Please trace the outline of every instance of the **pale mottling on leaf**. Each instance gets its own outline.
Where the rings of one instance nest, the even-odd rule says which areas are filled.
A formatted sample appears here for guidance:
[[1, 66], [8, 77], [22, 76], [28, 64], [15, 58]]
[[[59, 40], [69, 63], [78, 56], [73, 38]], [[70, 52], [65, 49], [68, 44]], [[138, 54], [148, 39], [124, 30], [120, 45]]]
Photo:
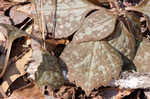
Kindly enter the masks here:
[[133, 60], [133, 59], [135, 55], [135, 40], [134, 36], [130, 33], [128, 31], [122, 22], [119, 24], [118, 23], [116, 30], [114, 32], [114, 36], [113, 34], [110, 38], [111, 40], [109, 42], [110, 44], [125, 56], [132, 60]]
[[[82, 18], [84, 18], [88, 12], [94, 9], [93, 7], [91, 8], [90, 8], [88, 3], [86, 3], [82, 0], [62, 0], [57, 2], [57, 8], [56, 25], [55, 38], [62, 38], [70, 36], [72, 34], [79, 28], [82, 21]], [[55, 10], [55, 6], [54, 2], [48, 3], [51, 0], [45, 0], [41, 1], [44, 2], [43, 7], [43, 11], [40, 7], [40, 0], [33, 0], [37, 2], [38, 1], [37, 5], [36, 3], [38, 13], [40, 16], [40, 13], [43, 13], [44, 17], [47, 17], [43, 20], [45, 20], [45, 27], [44, 25], [45, 31], [50, 33], [53, 32], [52, 27], [53, 29], [54, 15]], [[46, 25], [48, 29], [48, 31], [46, 31], [46, 30]], [[42, 24], [42, 22], [39, 23]]]
[[67, 65], [68, 71], [68, 77], [70, 81], [75, 82], [77, 86], [81, 86], [82, 89], [85, 90], [85, 91], [88, 96], [90, 92], [95, 88], [97, 88], [103, 85], [107, 85], [112, 78], [114, 78], [118, 77], [119, 74], [121, 69], [122, 63], [121, 57], [119, 53], [112, 48], [107, 42], [103, 41], [98, 41], [94, 42], [86, 42], [78, 44], [70, 43], [64, 50], [60, 57], [65, 63]]
[[113, 31], [115, 26], [116, 21], [116, 17], [112, 15], [105, 11], [105, 9], [101, 8], [99, 10], [94, 12], [85, 19], [83, 24], [81, 28], [79, 30], [75, 35], [73, 41], [73, 42], [77, 42], [92, 41], [101, 40], [105, 38], [110, 35]]
[[149, 51], [150, 47], [150, 41], [147, 39], [143, 39], [143, 41], [141, 42], [135, 57], [133, 62], [134, 62], [135, 65], [138, 72], [150, 72], [150, 49]]

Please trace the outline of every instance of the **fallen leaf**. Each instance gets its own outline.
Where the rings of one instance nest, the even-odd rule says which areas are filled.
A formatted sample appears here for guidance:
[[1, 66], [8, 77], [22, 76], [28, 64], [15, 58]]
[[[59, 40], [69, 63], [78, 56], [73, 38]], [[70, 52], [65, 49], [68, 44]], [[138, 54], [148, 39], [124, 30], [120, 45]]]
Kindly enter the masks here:
[[31, 50], [28, 52], [23, 56], [21, 57], [23, 58], [19, 59], [11, 64], [10, 63], [3, 78], [2, 89], [3, 87], [4, 91], [6, 91], [11, 83], [16, 80], [16, 79], [22, 75], [26, 74], [25, 73], [24, 68], [25, 70], [25, 66], [30, 60], [31, 55], [32, 51]]
[[101, 93], [104, 99], [122, 99], [122, 98], [131, 94], [132, 90], [124, 89], [110, 88], [103, 88], [103, 90], [101, 90]]
[[5, 99], [45, 99], [45, 97], [40, 91], [39, 86], [38, 88], [37, 84], [33, 84], [35, 85], [31, 85], [25, 88], [15, 90], [11, 96]]
[[149, 30], [150, 28], [150, 19], [149, 21], [150, 15], [150, 10], [149, 12], [150, 6], [150, 1], [148, 0], [143, 0], [138, 6], [134, 7], [135, 10], [140, 12], [145, 13], [143, 14], [147, 17], [148, 25]]
[[[30, 16], [26, 13], [25, 13], [22, 11], [17, 10], [18, 8], [18, 6], [15, 6], [10, 9], [10, 14], [9, 12], [10, 17], [12, 20], [14, 25], [22, 23], [27, 17], [28, 17]], [[30, 11], [30, 10], [29, 9], [29, 11]]]

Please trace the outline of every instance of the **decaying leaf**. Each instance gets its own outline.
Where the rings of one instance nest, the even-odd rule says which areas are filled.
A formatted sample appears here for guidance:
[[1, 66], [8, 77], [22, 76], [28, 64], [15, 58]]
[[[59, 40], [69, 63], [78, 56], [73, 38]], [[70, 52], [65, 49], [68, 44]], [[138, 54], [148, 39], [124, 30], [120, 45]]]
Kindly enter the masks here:
[[4, 90], [5, 92], [7, 90], [11, 83], [17, 79], [19, 77], [25, 74], [25, 73], [24, 69], [26, 64], [27, 64], [30, 59], [32, 51], [30, 49], [30, 51], [26, 53], [26, 54], [21, 57], [21, 59], [19, 59], [10, 64], [9, 64], [4, 76], [3, 75], [3, 80], [2, 87]]
[[43, 59], [39, 67], [38, 66], [38, 70], [37, 70], [35, 75], [35, 79], [37, 82], [39, 86], [43, 86], [50, 85], [51, 87], [58, 88], [62, 85], [63, 85], [64, 81], [64, 78], [62, 73], [60, 69], [60, 65], [58, 64], [58, 60], [55, 56], [51, 56], [48, 52], [44, 52], [42, 53], [43, 57], [42, 57]]
[[4, 27], [7, 31], [8, 33], [8, 43], [6, 47], [7, 49], [7, 53], [6, 54], [4, 63], [2, 71], [0, 74], [0, 79], [4, 74], [5, 72], [7, 67], [10, 54], [12, 44], [14, 40], [20, 37], [28, 35], [27, 34], [27, 33], [19, 29], [14, 26], [7, 24], [0, 23], [0, 26]]
[[[20, 6], [15, 6], [10, 9], [10, 14], [9, 12], [10, 16], [11, 20], [12, 18], [13, 24], [17, 25], [15, 24], [19, 24], [22, 23], [28, 16], [29, 18], [28, 14], [18, 10], [16, 9]], [[29, 9], [29, 11], [30, 11], [30, 10]]]
[[100, 91], [103, 97], [103, 99], [121, 99], [126, 96], [130, 95], [132, 91], [131, 89], [129, 90], [130, 89], [126, 89], [112, 88], [105, 88]]
[[[95, 5], [100, 5], [98, 4], [103, 3], [106, 2], [104, 3], [111, 1], [111, 0], [83, 0], [83, 1], [91, 3]], [[113, 0], [114, 1], [116, 0]]]
[[[46, 32], [50, 33], [54, 32], [53, 30], [55, 29], [55, 38], [62, 38], [67, 37], [75, 32], [80, 26], [82, 20], [86, 15], [88, 12], [92, 10], [98, 8], [95, 6], [89, 4], [91, 3], [85, 3], [84, 0], [58, 0], [56, 4], [57, 5], [57, 9], [55, 6], [55, 2], [52, 0], [34, 0], [34, 2], [36, 10], [36, 18], [38, 19], [38, 23]], [[55, 22], [56, 22], [56, 27], [54, 26]], [[58, 11], [55, 13], [55, 9], [56, 10]], [[55, 16], [55, 15], [56, 13], [56, 17]], [[56, 19], [56, 21], [54, 20]]]
[[140, 44], [139, 48], [138, 49], [135, 57], [134, 60], [135, 65], [138, 72], [150, 72], [150, 41], [147, 39], [143, 39], [143, 40]]
[[139, 6], [135, 7], [135, 9], [149, 16], [150, 16], [150, 10], [149, 12], [150, 6], [150, 1], [148, 0], [144, 0]]
[[9, 17], [5, 16], [2, 14], [0, 14], [0, 23], [2, 23], [11, 24], [10, 19]]
[[94, 42], [90, 41], [92, 42], [86, 42], [78, 44], [76, 44], [70, 43], [64, 50], [60, 57], [64, 62], [66, 65], [68, 69], [68, 77], [71, 82], [75, 82], [77, 86], [81, 86], [82, 89], [85, 90], [86, 94], [89, 95], [92, 90], [101, 86], [106, 86], [113, 78], [117, 78], [118, 77], [121, 70], [122, 64], [122, 60], [120, 54], [110, 46], [107, 42], [103, 41], [98, 41]]
[[74, 42], [78, 42], [91, 41], [101, 40], [105, 38], [111, 34], [112, 33], [113, 33], [115, 27], [116, 21], [117, 16], [114, 16], [109, 13], [104, 9], [103, 8], [99, 8], [99, 10], [94, 12], [85, 19], [83, 24], [81, 28], [79, 30], [75, 35], [74, 38]]
[[[7, 37], [8, 34], [6, 29], [1, 26], [0, 27], [0, 51], [3, 52], [3, 47], [5, 46], [7, 39], [8, 35]], [[0, 14], [0, 23], [4, 23], [11, 24], [9, 17], [5, 16], [2, 14]]]
[[130, 33], [129, 32], [122, 21], [120, 21], [120, 22], [117, 26], [113, 34], [114, 35], [111, 35], [109, 39], [110, 39], [109, 42], [113, 47], [129, 59], [133, 60], [133, 59], [135, 55], [135, 40], [134, 36]]
[[41, 93], [39, 87], [38, 88], [37, 84], [33, 84], [29, 86], [27, 86], [27, 87], [15, 90], [11, 96], [7, 98], [4, 99], [45, 99], [44, 95]]

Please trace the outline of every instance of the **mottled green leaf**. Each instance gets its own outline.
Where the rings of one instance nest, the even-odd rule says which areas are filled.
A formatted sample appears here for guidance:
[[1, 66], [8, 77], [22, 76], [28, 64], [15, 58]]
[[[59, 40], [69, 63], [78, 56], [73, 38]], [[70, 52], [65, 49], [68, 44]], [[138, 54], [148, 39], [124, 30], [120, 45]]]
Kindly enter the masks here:
[[135, 39], [133, 35], [131, 35], [133, 34], [129, 32], [122, 21], [120, 21], [119, 25], [118, 23], [115, 30], [113, 34], [113, 36], [112, 34], [109, 38], [110, 41], [108, 42], [116, 49], [125, 56], [129, 59], [133, 60], [133, 59], [135, 55]]
[[37, 82], [39, 86], [43, 86], [48, 85], [52, 87], [57, 88], [64, 84], [64, 78], [60, 68], [60, 65], [58, 64], [58, 60], [55, 56], [51, 56], [48, 52], [43, 52], [42, 56], [43, 58], [41, 63], [38, 68], [38, 69], [35, 74], [35, 79]]
[[100, 9], [99, 10], [94, 12], [85, 19], [82, 26], [75, 35], [73, 41], [76, 42], [92, 41], [101, 40], [107, 37], [112, 33], [113, 33], [115, 26], [116, 20], [116, 16], [114, 16], [107, 12], [106, 11], [106, 10], [102, 8]]
[[122, 64], [122, 60], [120, 54], [110, 46], [107, 42], [103, 41], [98, 41], [94, 42], [90, 41], [92, 42], [86, 42], [78, 44], [70, 43], [64, 50], [60, 57], [64, 62], [66, 65], [68, 69], [68, 77], [71, 82], [75, 82], [77, 86], [81, 86], [81, 88], [85, 91], [88, 96], [92, 90], [101, 86], [106, 86], [113, 78], [117, 78], [118, 77], [121, 70]]
[[[88, 3], [84, 2], [84, 0], [57, 0], [57, 4], [56, 19], [55, 37], [56, 38], [58, 38], [67, 37], [75, 32], [80, 26], [82, 20], [86, 15], [89, 11], [90, 11], [97, 8], [97, 6], [91, 5]], [[38, 21], [41, 27], [45, 29], [45, 31], [50, 33], [53, 32], [53, 27], [55, 23], [55, 17], [54, 19], [55, 13], [55, 0], [34, 0], [36, 8], [37, 13], [36, 14], [37, 20], [35, 21]]]
[[134, 63], [138, 72], [150, 72], [150, 41], [147, 39], [143, 39], [143, 41], [141, 42], [136, 54], [135, 58], [134, 59]]

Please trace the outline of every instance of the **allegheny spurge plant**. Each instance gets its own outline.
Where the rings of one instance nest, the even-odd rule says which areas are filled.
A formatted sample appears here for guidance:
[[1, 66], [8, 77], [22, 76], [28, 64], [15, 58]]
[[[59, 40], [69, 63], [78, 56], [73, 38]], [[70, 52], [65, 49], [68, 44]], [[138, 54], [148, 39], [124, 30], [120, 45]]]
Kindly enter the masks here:
[[[132, 67], [135, 56], [138, 49], [139, 42], [142, 42], [143, 37], [141, 33], [141, 27], [140, 16], [136, 15], [141, 12], [146, 19], [147, 27], [150, 27], [149, 23], [150, 11], [149, 12], [150, 6], [150, 1], [146, 0], [140, 1], [137, 5], [133, 6], [129, 6], [124, 4], [126, 2], [120, 2], [113, 0], [60, 0], [56, 2], [55, 0], [34, 0], [35, 10], [36, 8], [34, 30], [38, 32], [39, 31], [45, 35], [52, 32], [53, 38], [57, 39], [66, 38], [69, 36], [74, 34], [73, 39], [70, 44], [67, 45], [64, 50], [61, 54], [60, 57], [64, 64], [67, 68], [67, 76], [69, 80], [79, 86], [85, 91], [88, 96], [92, 90], [101, 86], [107, 86], [112, 79], [118, 79], [119, 75], [123, 68]], [[37, 28], [39, 26], [40, 30]]]

